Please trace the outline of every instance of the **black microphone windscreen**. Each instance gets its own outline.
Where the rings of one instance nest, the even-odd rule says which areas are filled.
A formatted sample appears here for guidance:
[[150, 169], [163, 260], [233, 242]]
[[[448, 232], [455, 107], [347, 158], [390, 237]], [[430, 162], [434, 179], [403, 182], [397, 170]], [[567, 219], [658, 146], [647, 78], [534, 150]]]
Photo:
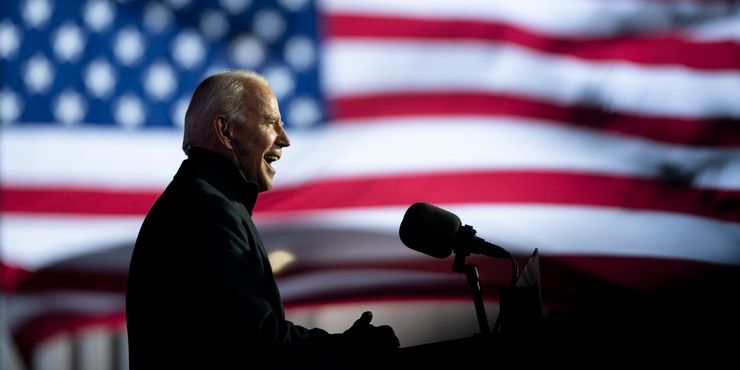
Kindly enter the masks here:
[[461, 220], [454, 214], [443, 209], [427, 203], [415, 203], [408, 208], [400, 225], [399, 233], [401, 241], [407, 246], [412, 249], [437, 258], [444, 258], [449, 256], [452, 252], [454, 245], [454, 239], [461, 225]]

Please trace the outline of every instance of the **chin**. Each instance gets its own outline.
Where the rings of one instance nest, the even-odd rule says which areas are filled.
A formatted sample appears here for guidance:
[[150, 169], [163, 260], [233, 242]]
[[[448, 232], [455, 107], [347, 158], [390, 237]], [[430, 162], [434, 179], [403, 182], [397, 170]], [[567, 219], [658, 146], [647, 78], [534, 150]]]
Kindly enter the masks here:
[[267, 191], [273, 188], [273, 184], [271, 180], [265, 180], [258, 182], [259, 191], [262, 192]]

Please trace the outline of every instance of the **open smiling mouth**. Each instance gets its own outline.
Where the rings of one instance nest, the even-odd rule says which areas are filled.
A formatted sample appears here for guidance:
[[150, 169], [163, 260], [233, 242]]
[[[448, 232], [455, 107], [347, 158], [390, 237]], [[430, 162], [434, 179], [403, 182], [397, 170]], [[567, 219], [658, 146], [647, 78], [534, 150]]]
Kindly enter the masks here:
[[264, 156], [264, 160], [268, 165], [270, 168], [274, 170], [274, 168], [272, 165], [272, 163], [280, 159], [280, 156], [275, 154], [269, 154]]

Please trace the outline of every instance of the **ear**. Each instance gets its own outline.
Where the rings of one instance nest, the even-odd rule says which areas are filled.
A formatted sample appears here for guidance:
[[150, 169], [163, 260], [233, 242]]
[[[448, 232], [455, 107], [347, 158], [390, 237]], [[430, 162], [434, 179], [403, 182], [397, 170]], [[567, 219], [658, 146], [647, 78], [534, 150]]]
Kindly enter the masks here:
[[232, 141], [233, 137], [231, 130], [231, 126], [227, 120], [225, 116], [217, 116], [212, 122], [212, 126], [217, 138], [222, 145], [229, 150], [233, 149], [232, 145]]

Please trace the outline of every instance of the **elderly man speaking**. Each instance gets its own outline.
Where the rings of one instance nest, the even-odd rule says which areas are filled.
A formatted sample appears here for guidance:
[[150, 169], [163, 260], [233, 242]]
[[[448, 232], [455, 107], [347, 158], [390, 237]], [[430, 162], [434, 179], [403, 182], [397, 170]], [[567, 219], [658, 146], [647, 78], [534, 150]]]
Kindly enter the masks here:
[[398, 340], [390, 326], [374, 326], [370, 324], [371, 314], [367, 311], [343, 334], [330, 334], [319, 328], [309, 329], [296, 325], [285, 319], [284, 309], [265, 249], [251, 216], [258, 193], [271, 189], [276, 171], [272, 164], [279, 159], [290, 141], [283, 126], [277, 100], [265, 79], [252, 71], [235, 71], [216, 74], [204, 80], [196, 89], [186, 114], [183, 149], [188, 156], [169, 185], [150, 210], [139, 233], [129, 269], [126, 304], [131, 369], [180, 369], [184, 368], [225, 369], [315, 367], [338, 366], [355, 368], [366, 363], [342, 364], [344, 360], [375, 358], [398, 347]]

